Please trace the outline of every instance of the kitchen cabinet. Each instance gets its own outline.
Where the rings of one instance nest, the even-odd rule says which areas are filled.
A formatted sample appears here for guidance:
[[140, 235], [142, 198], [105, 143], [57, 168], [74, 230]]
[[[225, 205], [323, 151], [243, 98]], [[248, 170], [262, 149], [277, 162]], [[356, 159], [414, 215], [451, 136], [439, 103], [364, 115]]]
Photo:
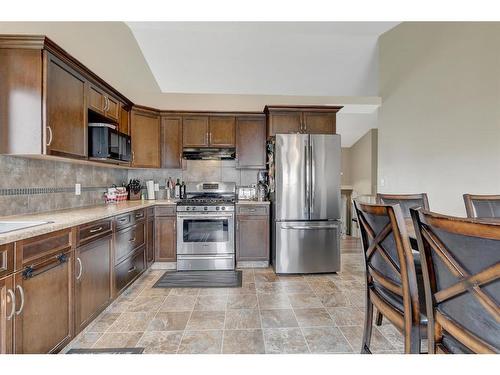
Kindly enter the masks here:
[[339, 106], [266, 106], [265, 111], [267, 118], [267, 136], [271, 137], [277, 134], [295, 133], [316, 134], [335, 134], [336, 130], [336, 113], [343, 107]]
[[120, 113], [119, 128], [118, 130], [122, 133], [129, 135], [130, 135], [130, 112], [125, 106], [121, 105], [120, 108]]
[[210, 147], [235, 147], [235, 138], [236, 120], [234, 116], [209, 116], [209, 129], [208, 142]]
[[209, 117], [207, 116], [183, 116], [183, 127], [182, 131], [183, 141], [183, 147], [209, 147], [209, 127], [208, 129]]
[[76, 322], [75, 330], [77, 333], [83, 330], [110, 302], [112, 297], [111, 281], [112, 234], [109, 230], [105, 236], [94, 240], [84, 245], [77, 248], [75, 254], [75, 324]]
[[154, 211], [154, 207], [147, 209], [146, 235], [146, 261], [147, 267], [151, 266], [155, 259], [154, 250], [155, 252], [154, 244], [155, 240], [154, 236], [155, 232], [155, 224]]
[[163, 116], [161, 122], [161, 133], [160, 137], [161, 149], [161, 168], [171, 168], [178, 169], [182, 168], [182, 127], [182, 116]]
[[0, 354], [11, 354], [13, 351], [13, 323], [15, 315], [15, 298], [13, 276], [11, 276], [0, 278]]
[[133, 109], [131, 116], [131, 129], [132, 151], [132, 167], [151, 168], [160, 168], [160, 117], [158, 113], [153, 111], [148, 111]]
[[248, 117], [238, 117], [236, 121], [236, 148], [237, 168], [260, 169], [266, 169], [266, 124], [264, 116], [254, 117]]
[[141, 221], [125, 229], [118, 231], [115, 236], [115, 264], [117, 264], [127, 257], [136, 249], [144, 245], [146, 240], [146, 235], [145, 222]]
[[175, 212], [175, 206], [169, 207], [168, 206], [162, 207], [160, 206], [155, 208], [155, 227], [154, 231], [155, 239], [155, 261], [162, 262], [176, 262], [176, 242], [177, 228]]
[[135, 251], [132, 255], [124, 260], [118, 265], [116, 266], [114, 271], [115, 281], [115, 295], [117, 295], [139, 277], [142, 272], [146, 269], [145, 254], [145, 247], [143, 246]]
[[85, 78], [60, 60], [46, 52], [47, 66], [47, 73], [46, 80], [47, 84], [46, 133], [46, 146], [47, 154], [62, 156], [70, 156], [78, 158], [85, 158], [87, 155], [87, 112], [85, 98]]
[[236, 204], [236, 229], [235, 233], [236, 243], [236, 261], [262, 261], [269, 262], [269, 204]]
[[93, 84], [89, 84], [87, 91], [88, 108], [93, 111], [98, 113], [115, 122], [118, 123], [120, 119], [121, 111], [121, 103], [115, 98]]
[[14, 243], [0, 245], [0, 277], [2, 277], [12, 273], [14, 269]]

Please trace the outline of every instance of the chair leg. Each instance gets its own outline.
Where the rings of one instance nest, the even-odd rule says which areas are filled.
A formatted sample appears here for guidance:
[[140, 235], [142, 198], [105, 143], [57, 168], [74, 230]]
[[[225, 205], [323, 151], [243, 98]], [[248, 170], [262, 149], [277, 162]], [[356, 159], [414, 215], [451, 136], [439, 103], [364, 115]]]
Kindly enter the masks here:
[[382, 324], [383, 319], [383, 315], [378, 311], [377, 310], [376, 320], [375, 324], [378, 326], [381, 326]]
[[371, 340], [373, 323], [373, 305], [370, 299], [367, 297], [365, 312], [365, 318], [363, 338], [362, 341], [361, 354], [372, 354], [369, 348]]

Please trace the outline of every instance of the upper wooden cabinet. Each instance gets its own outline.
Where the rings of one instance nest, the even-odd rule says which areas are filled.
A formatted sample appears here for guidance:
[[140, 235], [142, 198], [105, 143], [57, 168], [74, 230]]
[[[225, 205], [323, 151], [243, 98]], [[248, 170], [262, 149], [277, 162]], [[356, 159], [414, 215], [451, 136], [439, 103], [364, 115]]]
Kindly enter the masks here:
[[132, 167], [151, 168], [160, 168], [160, 117], [158, 112], [133, 108], [131, 116], [131, 133], [130, 133], [132, 141]]
[[162, 116], [161, 123], [160, 139], [161, 149], [161, 168], [173, 168], [177, 169], [182, 167], [182, 116]]
[[85, 104], [85, 81], [84, 77], [52, 55], [47, 53], [46, 56], [47, 61], [46, 92], [46, 146], [47, 154], [85, 158], [87, 155], [87, 112]]
[[[45, 36], [15, 35], [0, 35], [0, 154], [27, 155], [51, 155], [82, 159], [87, 158], [87, 124], [90, 112], [120, 125], [123, 120], [122, 107], [130, 107], [132, 103], [82, 64]], [[123, 125], [128, 127], [128, 121]]]
[[183, 147], [208, 147], [209, 143], [209, 129], [208, 131], [209, 117], [207, 116], [198, 116], [183, 116]]
[[93, 111], [98, 113], [113, 121], [118, 123], [120, 121], [121, 111], [121, 103], [116, 99], [112, 96], [108, 94], [103, 90], [92, 84], [89, 84], [87, 89], [88, 101], [88, 108]]
[[235, 136], [236, 120], [234, 116], [210, 116], [209, 119], [209, 135], [208, 137], [210, 147], [235, 147]]
[[183, 147], [219, 147], [217, 148], [235, 147], [235, 138], [236, 120], [235, 116], [220, 114], [222, 115], [183, 115]]
[[236, 132], [237, 168], [262, 169], [266, 169], [266, 123], [264, 115], [260, 116], [245, 116], [237, 117], [236, 122]]
[[267, 115], [267, 136], [271, 137], [277, 134], [290, 133], [323, 134], [335, 134], [336, 130], [336, 113], [343, 107], [339, 106], [265, 106], [265, 112]]

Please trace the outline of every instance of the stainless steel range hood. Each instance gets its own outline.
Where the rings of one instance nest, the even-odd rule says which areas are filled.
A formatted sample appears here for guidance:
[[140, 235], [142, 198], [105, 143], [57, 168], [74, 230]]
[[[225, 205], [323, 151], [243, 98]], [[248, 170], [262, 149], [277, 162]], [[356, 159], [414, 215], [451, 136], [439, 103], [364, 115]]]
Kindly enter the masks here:
[[187, 160], [235, 160], [235, 148], [183, 148], [183, 158]]

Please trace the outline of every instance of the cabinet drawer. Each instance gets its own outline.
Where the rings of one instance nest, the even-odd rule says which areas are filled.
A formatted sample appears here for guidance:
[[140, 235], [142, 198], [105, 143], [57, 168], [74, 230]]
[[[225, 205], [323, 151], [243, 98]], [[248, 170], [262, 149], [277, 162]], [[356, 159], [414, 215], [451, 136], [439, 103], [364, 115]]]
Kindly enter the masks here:
[[103, 220], [95, 222], [82, 225], [77, 228], [77, 246], [87, 243], [93, 240], [97, 239], [110, 233], [112, 229], [111, 223], [111, 219], [106, 219], [108, 220]]
[[13, 272], [14, 268], [14, 244], [12, 243], [10, 244], [0, 245], [0, 278]]
[[15, 254], [16, 252], [15, 270], [19, 270], [25, 265], [36, 263], [48, 258], [55, 254], [64, 252], [71, 248], [72, 242], [71, 229], [64, 229], [66, 230], [57, 231], [40, 236], [23, 240], [16, 243]]
[[145, 209], [142, 209], [120, 215], [115, 217], [116, 227], [117, 230], [128, 227], [144, 219], [145, 219], [146, 212]]
[[144, 247], [142, 247], [135, 252], [131, 257], [127, 258], [115, 267], [114, 273], [115, 275], [115, 283], [116, 293], [118, 293], [122, 290], [134, 280], [142, 273], [145, 268]]
[[236, 205], [236, 213], [239, 215], [268, 215], [269, 213], [269, 206], [267, 205], [248, 205], [244, 204], [246, 205]]
[[157, 206], [155, 209], [155, 216], [175, 216], [176, 214], [176, 206], [172, 205], [173, 206]]
[[145, 223], [143, 222], [134, 225], [129, 228], [122, 230], [116, 234], [115, 249], [115, 264], [119, 263], [123, 259], [125, 258], [136, 249], [141, 246], [145, 244]]
[[149, 218], [154, 217], [155, 212], [155, 208], [154, 207], [150, 207], [146, 209], [146, 217]]

